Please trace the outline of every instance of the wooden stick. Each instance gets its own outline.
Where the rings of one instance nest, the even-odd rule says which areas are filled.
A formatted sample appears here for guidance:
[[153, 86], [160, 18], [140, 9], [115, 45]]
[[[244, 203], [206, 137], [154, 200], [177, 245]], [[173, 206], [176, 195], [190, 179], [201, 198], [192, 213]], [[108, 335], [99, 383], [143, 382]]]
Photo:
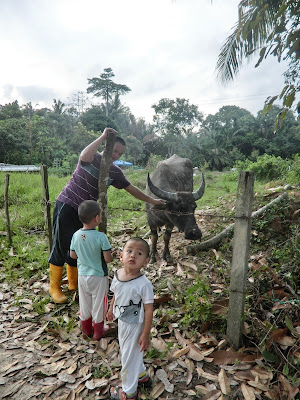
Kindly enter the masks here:
[[9, 173], [6, 173], [5, 177], [5, 181], [4, 200], [5, 209], [6, 223], [6, 227], [8, 242], [11, 247], [12, 241], [10, 227], [9, 208], [8, 196], [9, 180]]
[[47, 167], [48, 166], [42, 165], [40, 169], [41, 176], [42, 180], [43, 193], [44, 213], [44, 218], [46, 229], [46, 234], [48, 238], [48, 244], [49, 252], [51, 251], [52, 247], [53, 240], [52, 239], [52, 231], [51, 216], [51, 212], [49, 198], [48, 178], [48, 174]]
[[110, 166], [112, 162], [112, 154], [115, 142], [115, 133], [108, 131], [105, 149], [102, 156], [100, 165], [98, 187], [98, 192], [99, 202], [101, 206], [102, 210], [102, 221], [99, 225], [99, 230], [107, 234], [107, 189], [108, 185], [109, 173]]

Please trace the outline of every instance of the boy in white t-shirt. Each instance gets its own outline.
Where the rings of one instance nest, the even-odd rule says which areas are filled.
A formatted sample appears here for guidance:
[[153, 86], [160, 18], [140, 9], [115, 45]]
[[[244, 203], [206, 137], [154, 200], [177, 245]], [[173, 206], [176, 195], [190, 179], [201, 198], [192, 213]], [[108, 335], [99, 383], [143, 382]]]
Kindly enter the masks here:
[[122, 368], [121, 373], [122, 387], [111, 387], [109, 390], [110, 399], [117, 400], [137, 399], [137, 385], [141, 384], [147, 387], [151, 385], [151, 380], [147, 373], [143, 360], [143, 352], [149, 347], [150, 341], [150, 332], [153, 316], [153, 308], [154, 298], [152, 285], [150, 281], [141, 273], [141, 269], [146, 266], [149, 261], [149, 254], [150, 250], [147, 242], [140, 238], [131, 238], [126, 243], [121, 254], [121, 259], [123, 263], [123, 267], [116, 272], [110, 288], [114, 295], [107, 314], [108, 321], [112, 321], [114, 318], [118, 318], [118, 336], [120, 348]]
[[78, 287], [81, 324], [84, 337], [91, 337], [95, 340], [100, 340], [104, 331], [104, 321], [107, 313], [108, 297], [108, 276], [107, 263], [112, 261], [111, 247], [106, 234], [95, 229], [101, 223], [101, 210], [100, 206], [96, 201], [90, 200], [86, 200], [79, 205], [78, 212], [78, 216], [84, 227], [74, 233], [71, 241], [70, 250], [70, 254], [71, 258], [77, 259], [78, 277]]

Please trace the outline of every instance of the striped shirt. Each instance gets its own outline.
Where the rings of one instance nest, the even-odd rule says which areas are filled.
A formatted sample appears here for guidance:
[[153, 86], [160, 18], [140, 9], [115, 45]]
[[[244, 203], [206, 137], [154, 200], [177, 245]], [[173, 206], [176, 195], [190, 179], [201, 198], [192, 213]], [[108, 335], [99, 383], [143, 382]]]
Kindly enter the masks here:
[[[91, 163], [79, 161], [75, 170], [71, 178], [59, 195], [57, 199], [59, 201], [68, 204], [77, 211], [80, 203], [85, 200], [98, 200], [98, 181], [101, 158], [100, 153], [96, 153], [95, 157]], [[131, 184], [126, 178], [121, 169], [112, 162], [109, 172], [109, 179], [108, 186], [112, 184], [115, 188], [122, 189], [127, 187]]]

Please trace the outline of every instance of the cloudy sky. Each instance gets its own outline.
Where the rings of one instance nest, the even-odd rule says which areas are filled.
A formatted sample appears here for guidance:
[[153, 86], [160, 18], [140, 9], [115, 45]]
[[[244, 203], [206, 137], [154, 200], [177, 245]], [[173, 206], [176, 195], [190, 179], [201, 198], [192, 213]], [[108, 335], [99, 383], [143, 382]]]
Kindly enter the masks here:
[[[162, 98], [184, 98], [197, 105], [205, 115], [217, 112], [223, 105], [236, 105], [251, 111], [254, 115], [261, 109], [267, 96], [278, 94], [283, 85], [284, 65], [278, 63], [274, 57], [264, 61], [258, 68], [254, 68], [256, 56], [250, 64], [245, 62], [241, 72], [233, 83], [223, 86], [216, 81], [215, 67], [219, 50], [236, 22], [238, 0], [31, 0], [0, 0], [0, 46], [1, 50], [0, 77], [0, 105], [16, 100], [21, 105], [31, 101], [34, 108], [52, 107], [54, 97], [68, 104], [73, 95], [79, 92], [87, 92], [88, 78], [97, 77], [108, 67], [113, 68], [115, 82], [127, 85], [131, 90], [130, 94], [121, 97], [121, 101], [127, 105], [136, 117], [144, 117], [148, 122], [152, 122], [153, 110], [151, 106]], [[91, 97], [92, 104], [97, 104], [97, 99]]]

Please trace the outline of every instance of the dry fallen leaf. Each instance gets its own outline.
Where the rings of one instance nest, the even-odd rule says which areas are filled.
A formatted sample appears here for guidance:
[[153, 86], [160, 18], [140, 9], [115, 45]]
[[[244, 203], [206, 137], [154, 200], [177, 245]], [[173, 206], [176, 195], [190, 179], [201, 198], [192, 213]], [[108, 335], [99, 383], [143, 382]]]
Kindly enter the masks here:
[[197, 391], [199, 393], [203, 395], [205, 395], [210, 391], [207, 388], [201, 385], [196, 385], [195, 388]]
[[179, 263], [177, 263], [177, 270], [176, 275], [182, 277], [187, 274], [184, 272], [186, 271], [184, 271]]
[[154, 399], [156, 399], [164, 392], [165, 388], [164, 384], [161, 382], [157, 384], [156, 384], [154, 388], [152, 390], [150, 396]]
[[71, 390], [66, 399], [67, 400], [75, 400], [75, 391], [73, 390]]
[[212, 381], [216, 382], [220, 381], [218, 380], [218, 376], [210, 373], [205, 372], [203, 369], [198, 367], [197, 369], [196, 367], [196, 370], [198, 374], [199, 377], [203, 377], [207, 379]]
[[[255, 366], [249, 371], [255, 376], [253, 377], [258, 377], [261, 382], [267, 381], [269, 380], [270, 382], [273, 378], [273, 374], [272, 371], [263, 369], [257, 366]], [[250, 380], [254, 380], [256, 379], [252, 379]]]
[[268, 390], [268, 387], [261, 383], [255, 380], [256, 381], [248, 381], [247, 383], [253, 387], [254, 387], [265, 392], [266, 391]]
[[191, 389], [183, 389], [182, 392], [187, 395], [190, 396], [196, 396], [197, 393], [193, 390]]
[[72, 363], [70, 367], [66, 370], [67, 373], [71, 375], [75, 370], [76, 372], [77, 366], [77, 361], [76, 361]]
[[216, 365], [220, 365], [233, 364], [237, 361], [241, 361], [247, 355], [235, 351], [229, 350], [230, 351], [222, 350], [217, 350], [211, 354], [211, 357], [214, 358], [214, 364]]
[[152, 345], [154, 349], [159, 350], [157, 351], [163, 352], [168, 350], [168, 347], [165, 341], [161, 338], [152, 337], [151, 342]]
[[235, 373], [234, 376], [235, 379], [244, 381], [245, 380], [254, 380], [255, 378], [255, 376], [249, 371], [239, 371]]
[[59, 380], [61, 380], [63, 382], [72, 384], [75, 383], [76, 380], [74, 376], [70, 375], [65, 372], [60, 373], [58, 376], [57, 376]]
[[183, 348], [178, 350], [173, 353], [173, 357], [176, 358], [178, 358], [182, 356], [183, 355], [187, 354], [190, 350], [190, 348], [189, 347], [185, 347]]
[[245, 400], [255, 400], [255, 395], [252, 388], [251, 388], [244, 383], [241, 384], [241, 389]]
[[222, 394], [220, 390], [213, 390], [203, 397], [203, 400], [218, 400]]
[[188, 358], [187, 357], [184, 361], [185, 364], [187, 369], [188, 369], [189, 372], [193, 373], [195, 366], [193, 361], [192, 361]]
[[288, 396], [287, 400], [292, 400], [296, 395], [299, 391], [300, 390], [296, 387], [291, 386], [291, 385], [287, 379], [281, 374], [279, 376], [279, 380], [281, 383], [285, 392], [286, 392]]
[[159, 369], [156, 373], [156, 378], [163, 382], [166, 391], [170, 393], [173, 393], [174, 391], [174, 384], [170, 383], [167, 373], [163, 369]]
[[226, 395], [230, 393], [230, 386], [228, 378], [224, 369], [221, 368], [220, 373], [219, 371], [218, 378], [219, 382], [222, 393]]
[[13, 363], [8, 364], [4, 367], [2, 368], [0, 372], [3, 373], [7, 371], [11, 368], [18, 363], [18, 361], [14, 361]]
[[290, 336], [282, 336], [282, 337], [277, 339], [276, 342], [281, 345], [284, 346], [293, 346], [295, 344], [296, 340], [296, 339]]
[[189, 371], [188, 370], [186, 381], [186, 386], [188, 386], [191, 382], [193, 377], [193, 373]]

